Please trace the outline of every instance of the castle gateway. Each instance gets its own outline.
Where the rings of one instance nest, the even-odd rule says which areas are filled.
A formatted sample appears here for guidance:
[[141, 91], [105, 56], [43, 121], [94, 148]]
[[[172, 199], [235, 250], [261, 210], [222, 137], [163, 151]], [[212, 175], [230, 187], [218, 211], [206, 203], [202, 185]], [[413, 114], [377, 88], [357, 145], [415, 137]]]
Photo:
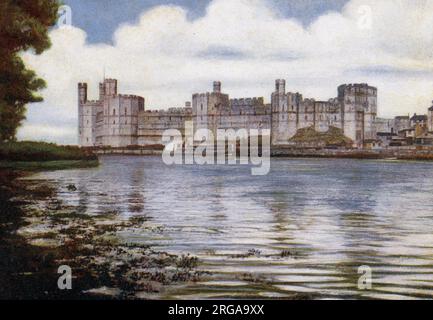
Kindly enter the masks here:
[[332, 127], [340, 129], [345, 136], [353, 141], [353, 146], [362, 148], [365, 141], [376, 139], [375, 123], [377, 112], [377, 89], [366, 84], [352, 84], [338, 86], [338, 96], [327, 101], [321, 101], [305, 98], [299, 93], [286, 92], [285, 80], [276, 80], [275, 89], [271, 96], [271, 104], [265, 104], [263, 97], [232, 99], [221, 91], [221, 82], [214, 82], [212, 92], [192, 94], [192, 104], [188, 101], [184, 107], [157, 111], [145, 110], [145, 99], [139, 96], [118, 94], [118, 84], [116, 79], [106, 79], [99, 86], [99, 99], [91, 102], [87, 98], [87, 83], [78, 83], [79, 127], [79, 145], [86, 147], [116, 147], [141, 146], [162, 144], [162, 133], [168, 129], [176, 129], [183, 133], [186, 121], [193, 121], [195, 129], [206, 128], [216, 133], [217, 129], [271, 129], [271, 141], [273, 145], [281, 145], [290, 144], [290, 139], [301, 129], [310, 127], [319, 132], [326, 132]]

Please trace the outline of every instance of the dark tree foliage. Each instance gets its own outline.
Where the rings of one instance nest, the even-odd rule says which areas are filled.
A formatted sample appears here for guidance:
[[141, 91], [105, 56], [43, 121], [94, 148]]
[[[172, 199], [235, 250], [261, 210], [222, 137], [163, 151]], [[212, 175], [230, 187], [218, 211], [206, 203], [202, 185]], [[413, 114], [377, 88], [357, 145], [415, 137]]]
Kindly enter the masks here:
[[42, 101], [42, 97], [37, 95], [37, 91], [45, 87], [45, 82], [32, 71], [27, 69], [20, 56], [21, 52], [31, 50], [36, 54], [40, 54], [51, 46], [48, 34], [48, 29], [56, 24], [59, 6], [58, 0], [0, 0], [0, 142], [14, 140], [17, 129], [25, 118], [26, 104]]

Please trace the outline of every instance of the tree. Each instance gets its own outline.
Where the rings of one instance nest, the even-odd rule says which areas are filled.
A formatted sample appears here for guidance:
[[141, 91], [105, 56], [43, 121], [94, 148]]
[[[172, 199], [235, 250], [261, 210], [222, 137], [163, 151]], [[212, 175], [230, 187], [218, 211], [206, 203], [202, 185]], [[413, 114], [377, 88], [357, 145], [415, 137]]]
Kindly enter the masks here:
[[56, 0], [0, 0], [0, 141], [3, 142], [15, 139], [17, 129], [25, 118], [26, 105], [29, 103], [40, 102], [44, 99], [36, 93], [45, 87], [45, 81], [37, 77], [34, 71], [27, 69], [20, 56], [20, 52], [31, 50], [36, 54], [40, 54], [51, 46], [48, 34], [49, 28], [56, 24], [60, 3]]

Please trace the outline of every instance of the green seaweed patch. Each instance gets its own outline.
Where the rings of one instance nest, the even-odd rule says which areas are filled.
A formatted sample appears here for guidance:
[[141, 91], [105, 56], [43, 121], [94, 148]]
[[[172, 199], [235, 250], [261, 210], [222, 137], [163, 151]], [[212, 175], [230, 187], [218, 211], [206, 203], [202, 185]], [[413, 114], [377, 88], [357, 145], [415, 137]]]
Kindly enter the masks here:
[[99, 166], [99, 160], [59, 160], [57, 161], [0, 161], [0, 169], [16, 170], [27, 171], [44, 171], [48, 170], [52, 171], [61, 170], [73, 169], [86, 168], [90, 168]]

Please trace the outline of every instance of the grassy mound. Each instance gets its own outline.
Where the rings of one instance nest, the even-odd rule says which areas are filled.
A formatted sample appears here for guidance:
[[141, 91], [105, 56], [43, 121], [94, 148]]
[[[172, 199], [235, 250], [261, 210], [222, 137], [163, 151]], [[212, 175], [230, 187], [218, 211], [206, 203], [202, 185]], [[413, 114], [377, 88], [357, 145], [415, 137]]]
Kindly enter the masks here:
[[75, 161], [84, 160], [97, 160], [97, 156], [91, 152], [75, 146], [60, 146], [52, 143], [36, 142], [25, 141], [21, 142], [14, 142], [0, 143], [0, 161], [30, 162], [59, 161], [71, 160]]
[[294, 137], [293, 137], [288, 141], [303, 145], [328, 146], [350, 146], [354, 143], [350, 138], [346, 137], [341, 129], [331, 126], [327, 132], [317, 132], [313, 127], [303, 128], [298, 130]]

